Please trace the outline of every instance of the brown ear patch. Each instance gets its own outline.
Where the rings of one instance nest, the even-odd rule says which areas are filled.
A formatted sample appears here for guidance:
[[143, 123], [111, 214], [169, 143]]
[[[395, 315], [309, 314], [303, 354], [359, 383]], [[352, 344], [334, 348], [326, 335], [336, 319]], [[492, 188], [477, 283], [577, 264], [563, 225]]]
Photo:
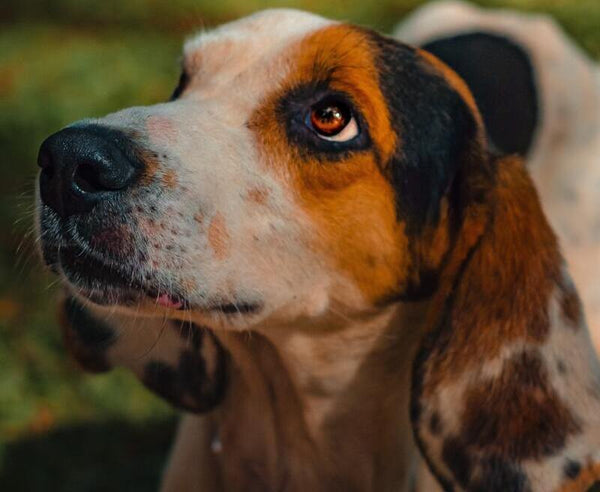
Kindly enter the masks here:
[[[441, 304], [437, 315], [442, 317], [438, 345], [443, 351], [432, 347], [429, 355], [431, 364], [423, 390], [427, 397], [446, 382], [451, 381], [482, 361], [493, 359], [507, 343], [518, 340], [538, 345], [546, 340], [550, 331], [548, 309], [560, 271], [561, 259], [555, 236], [547, 223], [531, 181], [519, 159], [507, 158], [496, 162], [497, 172], [495, 189], [489, 200], [493, 204], [491, 221], [471, 257], [464, 265], [459, 284], [455, 288], [451, 304], [444, 309]], [[449, 273], [447, 288], [452, 288], [453, 274]], [[465, 253], [451, 253], [461, 258]], [[465, 241], [463, 232], [458, 241]], [[448, 295], [440, 291], [441, 296]]]
[[463, 413], [461, 417], [462, 426], [457, 436], [447, 438], [442, 445], [441, 459], [452, 472], [453, 477], [464, 489], [491, 492], [529, 490], [527, 478], [518, 465], [527, 460], [538, 460], [554, 454], [563, 448], [568, 437], [580, 431], [578, 424], [551, 387], [546, 370], [538, 351], [523, 351], [505, 362], [503, 370], [499, 376], [467, 389], [465, 396]]
[[506, 361], [502, 373], [497, 377], [466, 391], [461, 436], [467, 446], [486, 453], [503, 456], [509, 456], [519, 461], [530, 459], [536, 460], [553, 454], [564, 447], [567, 437], [580, 431], [579, 426], [570, 412], [550, 385], [547, 371], [539, 353], [532, 351], [523, 351]]

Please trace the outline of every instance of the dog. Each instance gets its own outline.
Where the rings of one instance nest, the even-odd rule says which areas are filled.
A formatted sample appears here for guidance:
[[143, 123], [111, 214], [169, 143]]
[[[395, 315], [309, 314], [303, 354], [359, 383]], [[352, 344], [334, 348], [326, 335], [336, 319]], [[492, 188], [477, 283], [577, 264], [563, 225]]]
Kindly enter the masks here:
[[[162, 490], [425, 490], [429, 470], [442, 490], [583, 491], [600, 487], [600, 369], [590, 338], [581, 303], [522, 158], [507, 154], [494, 129], [486, 133], [485, 119], [464, 79], [433, 54], [366, 29], [291, 10], [269, 10], [220, 27], [186, 42], [181, 79], [168, 103], [126, 109], [102, 118], [79, 121], [49, 137], [40, 148], [37, 222], [44, 262], [61, 276], [67, 290], [60, 312], [68, 349], [85, 368], [100, 372], [120, 364], [131, 368], [148, 387], [189, 414], [182, 420]], [[417, 471], [423, 458], [428, 471]]]

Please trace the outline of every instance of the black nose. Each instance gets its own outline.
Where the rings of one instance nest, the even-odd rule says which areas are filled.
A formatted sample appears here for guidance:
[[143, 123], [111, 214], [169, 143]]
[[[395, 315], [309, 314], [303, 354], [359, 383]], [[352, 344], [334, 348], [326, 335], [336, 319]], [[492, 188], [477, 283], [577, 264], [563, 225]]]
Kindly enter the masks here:
[[134, 142], [121, 132], [95, 125], [66, 128], [48, 137], [41, 145], [38, 157], [38, 165], [42, 168], [39, 181], [41, 200], [64, 218], [77, 214], [87, 213], [99, 202], [112, 197], [129, 187], [136, 179], [142, 167], [139, 160], [135, 158]]

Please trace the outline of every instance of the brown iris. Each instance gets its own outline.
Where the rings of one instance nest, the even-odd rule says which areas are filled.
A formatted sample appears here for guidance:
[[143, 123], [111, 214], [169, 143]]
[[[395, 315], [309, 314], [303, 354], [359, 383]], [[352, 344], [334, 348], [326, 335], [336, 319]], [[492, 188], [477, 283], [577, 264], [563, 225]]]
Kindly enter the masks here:
[[310, 118], [310, 122], [314, 130], [321, 135], [328, 137], [336, 135], [342, 131], [348, 124], [352, 117], [351, 112], [347, 105], [336, 101], [324, 101], [316, 105], [311, 109]]

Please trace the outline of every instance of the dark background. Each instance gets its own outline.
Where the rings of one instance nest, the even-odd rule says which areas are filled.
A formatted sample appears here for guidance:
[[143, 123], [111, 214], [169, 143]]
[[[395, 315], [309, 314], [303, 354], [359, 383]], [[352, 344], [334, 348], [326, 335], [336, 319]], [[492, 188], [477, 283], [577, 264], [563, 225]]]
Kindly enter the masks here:
[[[127, 373], [118, 371], [98, 377], [80, 373], [65, 356], [56, 324], [54, 302], [55, 280], [42, 269], [35, 253], [35, 238], [32, 232], [32, 209], [37, 150], [44, 137], [72, 121], [87, 116], [98, 116], [126, 106], [155, 103], [167, 99], [178, 77], [178, 51], [184, 37], [200, 27], [205, 28], [268, 7], [291, 6], [389, 31], [405, 14], [423, 2], [415, 0], [309, 0], [292, 2], [245, 0], [0, 0], [0, 491], [154, 491], [174, 426], [175, 416], [167, 406], [147, 392]], [[479, 4], [551, 13], [592, 56], [600, 57], [600, 0], [487, 0]]]

